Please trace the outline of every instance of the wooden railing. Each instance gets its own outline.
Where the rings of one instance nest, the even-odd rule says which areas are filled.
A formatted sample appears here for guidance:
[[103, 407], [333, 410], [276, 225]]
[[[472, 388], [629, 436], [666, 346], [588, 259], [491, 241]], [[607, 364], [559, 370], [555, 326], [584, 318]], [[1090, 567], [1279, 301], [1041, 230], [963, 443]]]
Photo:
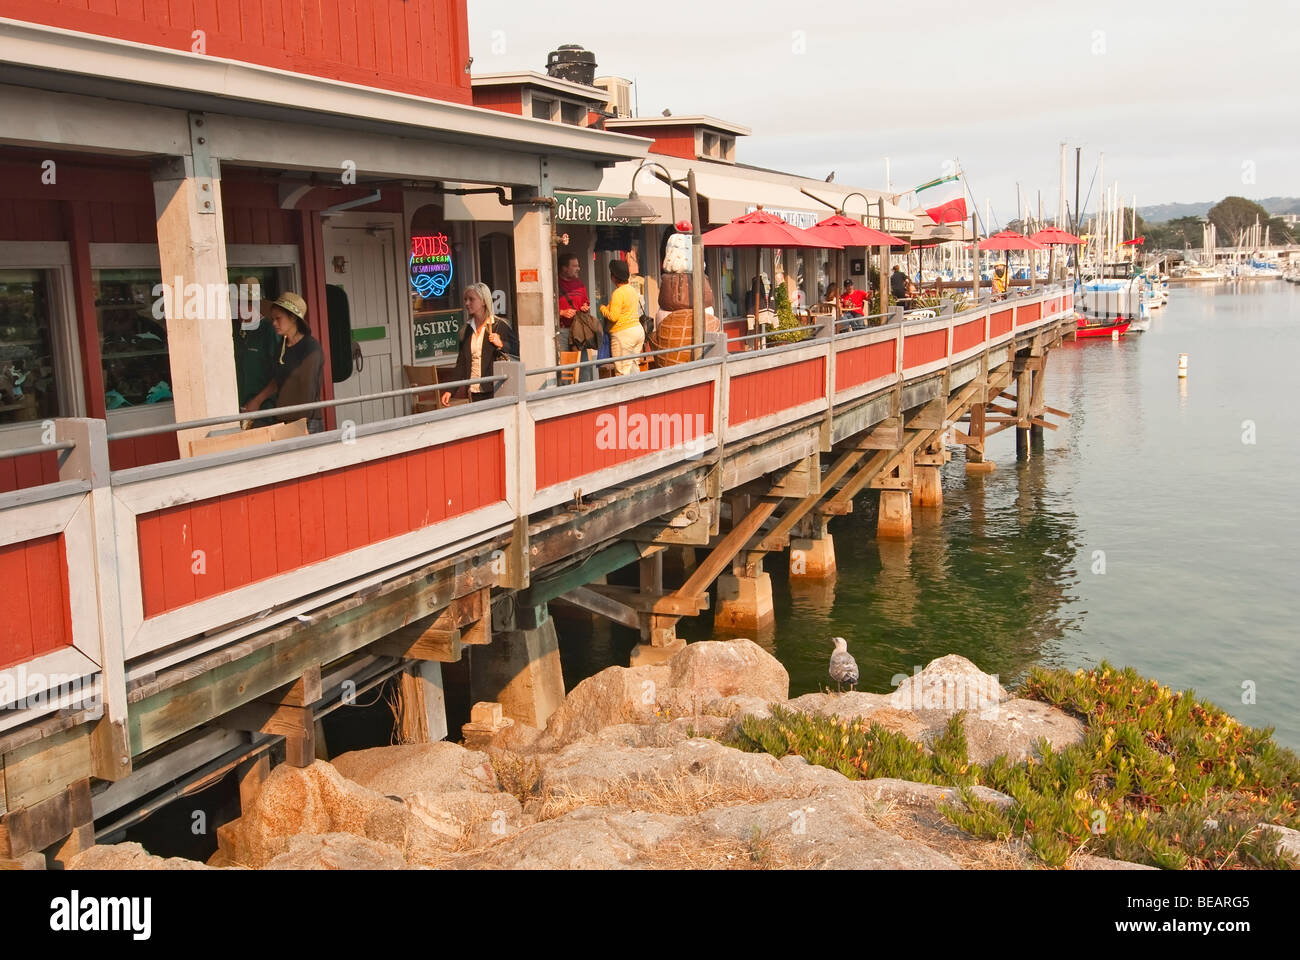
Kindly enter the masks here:
[[1070, 294], [1051, 290], [932, 319], [908, 320], [832, 335], [829, 318], [803, 342], [731, 353], [720, 334], [690, 363], [631, 376], [529, 391], [525, 385], [535, 373], [512, 363], [495, 370], [506, 378], [492, 400], [259, 446], [111, 472], [103, 421], [57, 420], [56, 443], [36, 453], [59, 458], [58, 480], [0, 495], [0, 731], [67, 705], [73, 686], [100, 698], [110, 719], [125, 719], [127, 678], [173, 665], [295, 617], [309, 619], [309, 610], [438, 559], [511, 534], [519, 520], [764, 433], [812, 418], [834, 418], [836, 409], [900, 384], [948, 371], [951, 386], [974, 378], [985, 350], [1002, 363], [1011, 339], [1073, 313]]

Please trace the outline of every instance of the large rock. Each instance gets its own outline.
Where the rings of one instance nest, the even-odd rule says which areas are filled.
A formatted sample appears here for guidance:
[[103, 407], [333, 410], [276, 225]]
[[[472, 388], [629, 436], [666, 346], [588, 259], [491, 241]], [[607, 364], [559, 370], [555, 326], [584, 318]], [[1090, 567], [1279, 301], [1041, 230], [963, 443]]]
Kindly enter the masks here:
[[438, 865], [453, 844], [447, 837], [431, 829], [403, 803], [365, 787], [341, 775], [331, 764], [315, 760], [310, 766], [299, 768], [285, 764], [274, 768], [248, 811], [239, 819], [221, 827], [218, 834], [227, 860], [234, 864], [259, 868], [289, 849], [290, 838], [300, 834], [349, 833], [395, 847], [406, 862], [413, 864]]
[[739, 751], [708, 739], [690, 739], [668, 747], [629, 748], [592, 740], [578, 741], [543, 763], [538, 788], [542, 796], [591, 798], [634, 784], [653, 784], [669, 796], [698, 796], [718, 803], [776, 796], [805, 795], [810, 792], [806, 779], [795, 775], [768, 754]]
[[331, 764], [344, 777], [381, 794], [405, 798], [417, 794], [434, 794], [453, 791], [495, 792], [498, 788], [497, 780], [487, 754], [469, 750], [455, 743], [441, 741], [422, 744], [408, 744], [367, 749], [345, 753], [334, 759]]
[[500, 843], [456, 860], [447, 866], [457, 869], [624, 869], [644, 865], [641, 861], [652, 849], [683, 829], [685, 818], [679, 816], [595, 807], [583, 807], [557, 818], [534, 825]]
[[811, 798], [799, 802], [776, 800], [751, 805], [715, 808], [701, 813], [697, 820], [706, 837], [739, 845], [754, 863], [779, 868], [867, 869], [960, 869], [953, 859], [916, 840], [904, 838], [881, 829], [870, 821], [861, 799], [836, 795]]
[[905, 679], [889, 697], [891, 706], [900, 711], [908, 711], [925, 718], [938, 717], [946, 718], [961, 710], [973, 713], [987, 710], [1011, 698], [1009, 694], [994, 675], [985, 674], [969, 660], [958, 655], [948, 655], [932, 661], [922, 670]]
[[1057, 752], [1070, 744], [1082, 742], [1086, 734], [1086, 728], [1079, 720], [1050, 705], [1034, 700], [1014, 699], [999, 704], [987, 711], [966, 713], [963, 721], [970, 760], [984, 764], [1003, 754], [1015, 762], [1038, 756], [1037, 741], [1044, 737]]
[[670, 671], [668, 665], [648, 665], [628, 668], [612, 666], [582, 681], [569, 692], [564, 701], [551, 715], [546, 726], [541, 748], [553, 749], [613, 725], [627, 723], [652, 723], [663, 717], [667, 703], [663, 698], [670, 686]]
[[282, 870], [345, 870], [406, 869], [407, 865], [398, 850], [390, 845], [347, 833], [326, 833], [311, 835], [299, 835], [288, 838], [287, 850], [266, 862], [265, 869]]
[[704, 641], [688, 644], [668, 662], [671, 673], [670, 685], [682, 711], [701, 709], [711, 701], [738, 696], [754, 697], [764, 701], [784, 701], [789, 695], [789, 675], [780, 662], [748, 638], [724, 641]]
[[[892, 778], [877, 778], [856, 782], [864, 797], [874, 801], [892, 802], [908, 806], [935, 808], [942, 803], [962, 805], [961, 790], [955, 787], [947, 787]], [[976, 786], [971, 790], [975, 798], [992, 804], [1000, 808], [1012, 807], [1015, 803], [1013, 798], [999, 791], [983, 786]]]
[[449, 791], [435, 794], [416, 794], [406, 798], [407, 807], [430, 828], [463, 846], [474, 846], [494, 842], [517, 831], [520, 827], [523, 811], [518, 798], [509, 793], [483, 793], [471, 791]]
[[1296, 861], [1300, 861], [1300, 831], [1295, 829], [1268, 823], [1259, 823], [1255, 829], [1271, 832], [1276, 840], [1276, 848], [1279, 853], [1286, 854]]
[[137, 842], [90, 846], [72, 859], [68, 868], [76, 870], [207, 870], [212, 868], [200, 862], [178, 857], [166, 858], [150, 854]]
[[914, 739], [920, 739], [931, 727], [913, 712], [896, 709], [892, 704], [890, 695], [851, 691], [843, 693], [810, 693], [794, 699], [783, 705], [786, 709], [810, 715], [833, 716], [843, 720], [863, 720]]

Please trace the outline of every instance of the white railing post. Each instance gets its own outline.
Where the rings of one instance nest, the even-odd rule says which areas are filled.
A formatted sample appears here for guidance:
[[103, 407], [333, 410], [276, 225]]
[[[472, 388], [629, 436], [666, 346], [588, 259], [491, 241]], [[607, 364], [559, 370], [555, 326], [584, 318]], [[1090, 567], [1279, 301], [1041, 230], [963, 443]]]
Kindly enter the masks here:
[[124, 778], [132, 769], [127, 720], [124, 629], [121, 609], [120, 562], [137, 563], [136, 557], [120, 557], [117, 548], [112, 489], [109, 484], [109, 456], [105, 421], [90, 419], [58, 419], [56, 423], [56, 440], [71, 440], [75, 445], [60, 467], [60, 480], [80, 479], [88, 482], [94, 550], [90, 558], [67, 556], [69, 564], [90, 562], [93, 566], [99, 616], [99, 678], [101, 714], [92, 735], [92, 755], [94, 774], [99, 779], [114, 781]]
[[535, 490], [536, 475], [535, 460], [535, 425], [527, 407], [527, 390], [526, 371], [522, 361], [494, 361], [493, 376], [504, 375], [506, 379], [498, 385], [494, 393], [496, 398], [509, 397], [514, 398], [514, 443], [510, 442], [509, 432], [505, 439], [505, 468], [508, 476], [514, 476], [514, 498], [515, 526], [509, 550], [508, 572], [500, 581], [501, 585], [519, 589], [527, 588], [530, 583], [530, 562], [528, 529], [530, 508]]

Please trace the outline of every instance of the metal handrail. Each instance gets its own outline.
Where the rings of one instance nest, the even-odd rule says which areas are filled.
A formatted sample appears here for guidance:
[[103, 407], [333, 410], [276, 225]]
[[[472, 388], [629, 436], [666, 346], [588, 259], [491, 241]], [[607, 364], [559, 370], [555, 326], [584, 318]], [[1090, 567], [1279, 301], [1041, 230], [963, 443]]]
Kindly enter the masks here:
[[591, 367], [646, 357], [652, 357], [670, 353], [676, 353], [688, 350], [701, 349], [706, 353], [712, 350], [714, 342], [708, 342], [700, 344], [687, 344], [650, 351], [645, 351], [613, 358], [601, 358], [567, 364], [562, 364], [536, 368], [525, 368], [524, 372], [525, 376], [532, 376], [550, 373], [557, 373], [587, 367]]
[[808, 330], [816, 330], [821, 328], [824, 324], [812, 324], [793, 327], [774, 327], [764, 332], [729, 338], [728, 342], [742, 342]]
[[836, 326], [847, 325], [851, 324], [856, 321], [867, 321], [893, 316], [893, 311], [888, 312], [852, 317], [841, 317], [835, 321]]
[[174, 432], [185, 429], [195, 429], [288, 414], [312, 411], [374, 400], [425, 393], [439, 393], [469, 385], [504, 382], [507, 378], [503, 375], [498, 375], [385, 391], [352, 397], [279, 407], [268, 408], [256, 411], [134, 429], [107, 435], [109, 441], [130, 439]]
[[75, 442], [71, 440], [64, 440], [46, 444], [41, 444], [23, 447], [0, 450], [0, 460], [7, 459], [53, 451], [66, 450], [71, 450], [75, 448]]

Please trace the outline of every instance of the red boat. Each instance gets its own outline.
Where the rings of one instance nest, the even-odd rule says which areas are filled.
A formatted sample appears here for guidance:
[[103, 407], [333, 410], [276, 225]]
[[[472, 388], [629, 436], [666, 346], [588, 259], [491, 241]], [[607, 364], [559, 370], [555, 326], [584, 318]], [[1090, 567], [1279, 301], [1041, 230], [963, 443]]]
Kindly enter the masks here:
[[1119, 336], [1124, 336], [1133, 321], [1126, 319], [1110, 322], [1090, 323], [1081, 316], [1078, 321], [1077, 338], [1110, 338], [1117, 331]]

